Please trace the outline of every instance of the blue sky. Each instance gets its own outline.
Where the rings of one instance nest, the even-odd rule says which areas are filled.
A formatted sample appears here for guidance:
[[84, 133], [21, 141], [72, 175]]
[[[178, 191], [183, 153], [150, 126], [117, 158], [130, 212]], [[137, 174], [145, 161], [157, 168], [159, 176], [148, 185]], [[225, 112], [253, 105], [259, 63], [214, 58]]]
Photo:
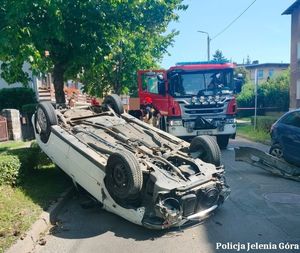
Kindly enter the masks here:
[[[249, 56], [251, 60], [259, 60], [260, 63], [273, 62], [283, 62], [285, 63], [290, 61], [290, 33], [291, 15], [280, 15], [296, 0], [257, 0], [229, 29], [219, 36], [211, 41], [211, 56], [217, 48], [222, 51], [225, 57], [234, 61], [240, 63]], [[174, 22], [169, 25], [169, 30], [176, 29], [181, 33], [175, 38], [174, 46], [169, 48], [169, 52], [172, 56], [165, 56], [161, 64], [164, 68], [168, 68], [177, 62], [184, 61], [202, 61], [207, 59], [207, 35], [196, 32], [199, 30], [207, 31], [212, 38], [230, 23], [235, 18], [253, 2], [253, 0], [185, 0], [184, 3], [190, 6], [185, 12], [179, 12], [180, 18], [178, 22]]]

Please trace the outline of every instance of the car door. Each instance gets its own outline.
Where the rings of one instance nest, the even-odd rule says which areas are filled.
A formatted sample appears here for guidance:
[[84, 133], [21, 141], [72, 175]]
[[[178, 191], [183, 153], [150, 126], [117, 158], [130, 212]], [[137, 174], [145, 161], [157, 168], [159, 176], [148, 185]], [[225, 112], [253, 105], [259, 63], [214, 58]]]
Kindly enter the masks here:
[[300, 164], [300, 111], [296, 111], [289, 114], [282, 120], [281, 125], [282, 123], [281, 130], [281, 143], [283, 147], [284, 157], [286, 160], [295, 163]]

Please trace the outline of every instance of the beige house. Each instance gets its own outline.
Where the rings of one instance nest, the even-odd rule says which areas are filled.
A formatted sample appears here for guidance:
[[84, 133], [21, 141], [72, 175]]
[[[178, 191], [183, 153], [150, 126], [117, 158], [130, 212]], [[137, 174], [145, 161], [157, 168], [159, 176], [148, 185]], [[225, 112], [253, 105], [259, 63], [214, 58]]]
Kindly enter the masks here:
[[291, 76], [290, 99], [290, 109], [300, 108], [300, 0], [298, 0], [292, 4], [288, 9], [283, 12], [283, 15], [291, 15]]
[[258, 84], [262, 83], [266, 81], [270, 78], [272, 78], [281, 72], [288, 69], [288, 68], [290, 64], [286, 63], [264, 63], [262, 64], [255, 64], [243, 65], [243, 66], [248, 72], [250, 81], [254, 83], [255, 81], [255, 73], [257, 70]]

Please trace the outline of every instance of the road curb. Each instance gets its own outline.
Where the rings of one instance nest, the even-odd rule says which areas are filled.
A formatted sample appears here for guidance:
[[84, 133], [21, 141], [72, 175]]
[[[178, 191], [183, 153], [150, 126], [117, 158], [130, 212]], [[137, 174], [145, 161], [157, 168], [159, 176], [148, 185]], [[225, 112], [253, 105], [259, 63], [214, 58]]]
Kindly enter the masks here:
[[50, 206], [47, 211], [43, 211], [38, 219], [25, 234], [25, 237], [18, 239], [15, 244], [12, 245], [5, 253], [9, 253], [32, 252], [34, 249], [36, 244], [41, 240], [41, 236], [49, 229], [51, 225], [55, 225], [57, 216], [59, 212], [62, 208], [68, 199], [72, 196], [74, 192], [74, 188], [70, 187], [64, 192], [60, 196], [55, 203]]

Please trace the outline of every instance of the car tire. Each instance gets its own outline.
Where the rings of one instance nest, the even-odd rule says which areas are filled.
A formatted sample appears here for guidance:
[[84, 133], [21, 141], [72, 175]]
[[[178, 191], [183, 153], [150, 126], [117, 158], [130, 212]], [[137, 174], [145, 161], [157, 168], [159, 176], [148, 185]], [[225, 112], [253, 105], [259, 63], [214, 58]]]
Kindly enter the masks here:
[[123, 104], [119, 96], [115, 94], [111, 94], [111, 95], [106, 96], [103, 102], [104, 105], [108, 105], [109, 106], [114, 110], [116, 114], [120, 115], [124, 113], [124, 109]]
[[228, 135], [218, 135], [216, 136], [217, 144], [218, 144], [220, 149], [226, 149], [228, 145], [230, 136]]
[[193, 138], [190, 145], [189, 150], [190, 153], [199, 152], [201, 153], [197, 155], [197, 158], [199, 158], [205, 162], [214, 164], [216, 166], [220, 166], [221, 164], [221, 152], [219, 147], [216, 141], [213, 137], [205, 135], [201, 136], [198, 136]]
[[48, 142], [51, 131], [51, 126], [59, 124], [58, 123], [58, 121], [55, 110], [51, 103], [49, 102], [42, 102], [38, 104], [35, 115], [35, 128], [36, 132], [40, 135], [40, 138], [43, 143], [47, 143]]
[[278, 144], [273, 144], [270, 149], [269, 154], [280, 159], [283, 159], [283, 151], [281, 145], [277, 143]]
[[132, 153], [123, 151], [123, 152], [114, 153], [110, 155], [107, 162], [106, 169], [106, 186], [108, 191], [114, 200], [119, 203], [128, 200], [131, 202], [139, 197], [139, 194], [142, 188], [143, 182], [143, 176], [137, 160]]

